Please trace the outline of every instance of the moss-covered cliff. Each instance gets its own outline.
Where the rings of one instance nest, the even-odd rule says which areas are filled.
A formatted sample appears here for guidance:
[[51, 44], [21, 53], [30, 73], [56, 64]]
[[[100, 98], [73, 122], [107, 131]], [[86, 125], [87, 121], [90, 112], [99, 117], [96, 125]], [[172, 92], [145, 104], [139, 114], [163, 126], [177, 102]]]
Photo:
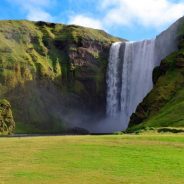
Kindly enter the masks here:
[[11, 103], [17, 125], [16, 132], [60, 132], [64, 130], [66, 126], [73, 117], [76, 121], [78, 115], [83, 112], [80, 117], [80, 121], [88, 121], [85, 115], [90, 114], [92, 118], [94, 113], [99, 116], [103, 116], [105, 108], [105, 76], [109, 49], [112, 42], [118, 41], [119, 39], [111, 36], [101, 30], [97, 30], [71, 25], [67, 26], [65, 25], [41, 22], [19, 21], [0, 21], [0, 98], [7, 98]]
[[1, 101], [0, 99], [0, 135], [3, 134], [3, 135], [12, 134], [15, 128], [15, 124], [11, 109], [11, 105], [10, 104], [6, 99], [2, 99]]
[[129, 127], [129, 131], [143, 128], [148, 127], [184, 127], [184, 38], [181, 33], [179, 36], [179, 44], [178, 46], [179, 50], [166, 57], [161, 63], [161, 65], [154, 70], [153, 75], [154, 87], [150, 93], [146, 96], [142, 103], [138, 106], [136, 111], [131, 117]]

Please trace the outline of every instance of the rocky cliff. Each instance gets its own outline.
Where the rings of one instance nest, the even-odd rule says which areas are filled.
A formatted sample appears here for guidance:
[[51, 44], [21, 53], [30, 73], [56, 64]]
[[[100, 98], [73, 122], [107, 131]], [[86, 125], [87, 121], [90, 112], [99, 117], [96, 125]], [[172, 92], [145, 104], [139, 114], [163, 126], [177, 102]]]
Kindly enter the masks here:
[[64, 131], [69, 127], [76, 126], [82, 123], [86, 124], [91, 123], [93, 119], [98, 119], [104, 115], [105, 109], [106, 86], [105, 82], [106, 68], [108, 60], [109, 49], [111, 44], [119, 39], [111, 36], [103, 31], [80, 27], [72, 25], [66, 26], [67, 25], [41, 22], [19, 21], [0, 21], [0, 98], [6, 98], [11, 102], [15, 120], [17, 124], [16, 132], [60, 132]]

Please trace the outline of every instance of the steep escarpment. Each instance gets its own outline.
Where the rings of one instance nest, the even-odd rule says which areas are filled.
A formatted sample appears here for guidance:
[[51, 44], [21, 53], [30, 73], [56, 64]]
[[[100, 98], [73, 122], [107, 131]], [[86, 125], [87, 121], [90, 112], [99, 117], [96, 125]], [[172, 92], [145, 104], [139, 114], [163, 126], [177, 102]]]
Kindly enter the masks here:
[[[154, 70], [153, 75], [154, 87], [150, 93], [146, 97], [143, 102], [139, 104], [135, 113], [131, 116], [130, 125], [129, 124], [130, 130], [133, 130], [148, 127], [184, 127], [184, 39], [183, 34], [180, 34], [179, 37], [178, 51], [174, 52], [163, 60], [162, 59], [161, 65]], [[180, 32], [181, 33], [184, 31]]]
[[0, 21], [0, 98], [6, 98], [11, 102], [17, 127], [17, 132], [59, 132], [63, 131], [70, 126], [76, 126], [82, 122], [87, 123], [91, 120], [103, 116], [105, 111], [105, 76], [109, 50], [111, 43], [120, 40], [111, 36], [103, 31], [80, 27], [72, 25], [68, 26], [65, 25], [41, 22], [17, 21]]

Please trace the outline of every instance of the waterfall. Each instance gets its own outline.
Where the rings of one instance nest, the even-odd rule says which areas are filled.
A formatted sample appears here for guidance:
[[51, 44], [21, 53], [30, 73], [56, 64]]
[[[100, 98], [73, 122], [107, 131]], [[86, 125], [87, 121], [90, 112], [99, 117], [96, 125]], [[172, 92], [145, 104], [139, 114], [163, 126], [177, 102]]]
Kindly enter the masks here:
[[108, 115], [113, 116], [117, 114], [119, 107], [119, 100], [118, 96], [119, 90], [118, 88], [120, 87], [119, 83], [120, 81], [119, 74], [118, 70], [120, 62], [119, 53], [119, 51], [121, 44], [122, 43], [118, 42], [113, 44], [110, 50], [109, 62], [107, 72], [107, 108], [106, 110]]
[[154, 54], [155, 40], [144, 40], [146, 41], [139, 42], [125, 43], [125, 52], [121, 58], [123, 64], [122, 73], [121, 97], [121, 105], [120, 114], [123, 124], [123, 128], [126, 129], [128, 125], [129, 118], [134, 111], [135, 111], [137, 106], [151, 89], [153, 84], [152, 83], [152, 72], [155, 66], [155, 59]]
[[[167, 30], [162, 33], [154, 39], [137, 42], [114, 43], [111, 47], [109, 57], [109, 61], [107, 71], [107, 104], [106, 108], [107, 118], [111, 118], [111, 124], [115, 126], [110, 130], [112, 131], [125, 130], [128, 125], [130, 117], [136, 109], [138, 105], [143, 99], [150, 91], [153, 87], [152, 76], [153, 69], [160, 64], [161, 60], [174, 51], [177, 50], [177, 33], [179, 22], [176, 22]], [[117, 127], [117, 121], [119, 122]]]

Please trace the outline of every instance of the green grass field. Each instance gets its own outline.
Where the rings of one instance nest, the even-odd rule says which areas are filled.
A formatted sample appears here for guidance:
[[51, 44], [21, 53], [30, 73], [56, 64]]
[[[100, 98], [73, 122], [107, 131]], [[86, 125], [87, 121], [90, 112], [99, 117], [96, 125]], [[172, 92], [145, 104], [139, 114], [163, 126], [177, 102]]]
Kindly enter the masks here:
[[99, 136], [57, 136], [10, 138], [0, 138], [0, 184], [84, 184], [156, 184], [184, 184], [184, 135], [168, 134], [156, 134], [154, 135], [121, 135]]

